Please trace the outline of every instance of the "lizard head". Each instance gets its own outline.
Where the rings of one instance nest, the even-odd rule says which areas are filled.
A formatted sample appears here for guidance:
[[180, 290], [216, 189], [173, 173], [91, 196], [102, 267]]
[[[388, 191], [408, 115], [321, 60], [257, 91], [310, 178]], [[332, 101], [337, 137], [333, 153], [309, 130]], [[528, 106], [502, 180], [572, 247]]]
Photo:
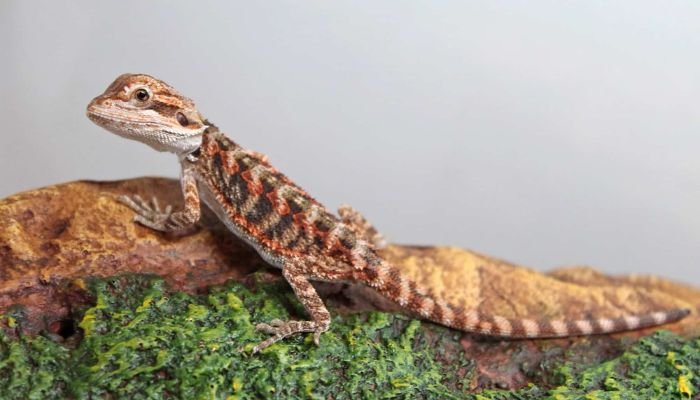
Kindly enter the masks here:
[[184, 156], [200, 147], [203, 133], [207, 127], [192, 101], [178, 93], [175, 89], [164, 82], [147, 75], [139, 74], [125, 74], [118, 77], [103, 93], [92, 100], [87, 108], [87, 115], [93, 122], [118, 135], [145, 143], [159, 151], [168, 151]]

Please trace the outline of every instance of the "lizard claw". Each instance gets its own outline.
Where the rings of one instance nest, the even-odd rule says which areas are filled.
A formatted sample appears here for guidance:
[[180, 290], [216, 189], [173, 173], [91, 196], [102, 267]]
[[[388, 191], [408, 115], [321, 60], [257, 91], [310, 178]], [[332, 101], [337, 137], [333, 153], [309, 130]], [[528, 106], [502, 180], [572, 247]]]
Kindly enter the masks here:
[[314, 343], [316, 346], [320, 346], [320, 337], [323, 332], [324, 331], [318, 330], [314, 332], [313, 339]]
[[258, 344], [252, 349], [254, 354], [275, 343], [283, 339], [296, 333], [305, 332], [314, 332], [313, 341], [318, 346], [320, 342], [320, 335], [328, 329], [328, 325], [324, 324], [319, 324], [314, 321], [298, 321], [294, 320], [288, 321], [283, 321], [278, 319], [274, 319], [268, 323], [260, 323], [256, 325], [256, 331], [268, 333], [272, 336]]
[[172, 208], [169, 204], [162, 212], [156, 196], [152, 198], [150, 203], [142, 198], [141, 196], [135, 195], [132, 197], [126, 195], [118, 196], [118, 201], [132, 209], [134, 211], [141, 215], [168, 214], [172, 213]]
[[172, 219], [172, 206], [168, 205], [162, 211], [157, 199], [153, 197], [150, 203], [137, 194], [132, 197], [124, 195], [118, 197], [118, 201], [132, 209], [136, 214], [134, 217], [134, 221], [140, 224], [153, 229], [161, 231], [167, 231], [177, 229], [185, 222]]
[[256, 325], [255, 329], [257, 331], [275, 335], [285, 325], [284, 321], [278, 319], [274, 319], [268, 323], [260, 323]]

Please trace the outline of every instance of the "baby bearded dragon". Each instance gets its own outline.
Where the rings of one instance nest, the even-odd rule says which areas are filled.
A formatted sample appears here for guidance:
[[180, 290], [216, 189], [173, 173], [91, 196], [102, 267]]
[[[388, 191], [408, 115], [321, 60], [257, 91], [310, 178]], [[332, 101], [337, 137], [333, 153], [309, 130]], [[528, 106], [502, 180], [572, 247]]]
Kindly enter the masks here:
[[576, 320], [548, 320], [512, 319], [463, 309], [431, 296], [378, 255], [377, 249], [383, 246], [382, 239], [360, 214], [349, 207], [342, 207], [337, 217], [271, 165], [263, 154], [245, 149], [227, 137], [199, 113], [193, 102], [162, 81], [147, 75], [126, 74], [119, 77], [99, 96], [88, 105], [87, 114], [92, 121], [118, 135], [145, 143], [157, 150], [176, 153], [181, 165], [181, 184], [185, 202], [184, 209], [173, 213], [170, 205], [162, 211], [154, 198], [151, 204], [136, 196], [132, 199], [124, 196], [119, 199], [136, 212], [135, 221], [152, 229], [167, 232], [185, 230], [200, 219], [200, 198], [232, 232], [253, 247], [270, 264], [280, 269], [312, 320], [273, 321], [257, 324], [256, 329], [272, 335], [252, 349], [254, 353], [288, 336], [302, 332], [313, 332], [315, 344], [329, 327], [332, 318], [309, 280], [358, 282], [368, 285], [407, 310], [437, 323], [468, 332], [511, 338], [546, 338], [598, 334], [639, 329], [676, 321], [687, 315], [690, 310], [678, 309], [614, 318], [596, 318]]

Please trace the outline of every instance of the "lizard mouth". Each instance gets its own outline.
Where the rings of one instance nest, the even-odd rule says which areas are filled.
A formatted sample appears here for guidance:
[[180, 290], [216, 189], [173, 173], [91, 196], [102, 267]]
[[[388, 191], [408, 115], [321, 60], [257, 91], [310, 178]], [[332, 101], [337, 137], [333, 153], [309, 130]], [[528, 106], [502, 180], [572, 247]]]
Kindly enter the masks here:
[[166, 126], [157, 122], [141, 118], [137, 119], [125, 117], [122, 113], [115, 112], [112, 108], [103, 106], [93, 101], [87, 108], [86, 114], [89, 119], [98, 125], [115, 133], [128, 137], [133, 136], [129, 133], [136, 129], [155, 130], [162, 131], [172, 137], [172, 140], [189, 138], [201, 135], [207, 127], [206, 125], [198, 129], [176, 129], [180, 127]]
[[113, 123], [117, 118], [111, 113], [105, 111], [103, 106], [102, 106], [97, 103], [97, 98], [88, 105], [86, 112], [86, 116], [93, 122], [102, 127], [106, 127], [113, 124]]
[[120, 136], [130, 139], [139, 139], [138, 135], [134, 132], [134, 122], [121, 118], [108, 110], [106, 110], [93, 102], [88, 107], [86, 114], [87, 116], [92, 122], [105, 129]]
[[107, 129], [111, 131], [114, 127], [114, 120], [108, 117], [93, 110], [89, 110], [86, 114], [89, 119], [94, 123], [103, 128]]
[[112, 133], [127, 139], [138, 141], [146, 144], [158, 151], [165, 152], [171, 152], [179, 154], [191, 151], [201, 145], [201, 134], [206, 129], [205, 125], [201, 129], [189, 131], [170, 129], [156, 122], [135, 120], [127, 118], [108, 107], [101, 106], [93, 101], [88, 107], [86, 115], [92, 122]]
[[87, 110], [87, 116], [91, 121], [104, 128], [123, 137], [132, 138], [136, 135], [131, 133], [136, 129], [151, 126], [157, 126], [153, 123], [143, 122], [138, 122], [119, 115], [108, 108], [95, 105], [91, 103]]
[[107, 124], [107, 119], [101, 115], [95, 112], [89, 108], [86, 113], [86, 116], [93, 122], [101, 126], [103, 126]]

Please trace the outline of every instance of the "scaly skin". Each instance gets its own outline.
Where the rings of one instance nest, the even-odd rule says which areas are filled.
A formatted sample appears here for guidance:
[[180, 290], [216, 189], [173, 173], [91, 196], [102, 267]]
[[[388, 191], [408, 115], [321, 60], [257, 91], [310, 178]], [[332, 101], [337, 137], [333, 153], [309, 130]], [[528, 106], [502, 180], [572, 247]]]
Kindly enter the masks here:
[[304, 321], [274, 321], [258, 324], [257, 329], [272, 336], [254, 347], [254, 353], [286, 337], [301, 332], [313, 332], [315, 343], [330, 326], [330, 315], [310, 280], [360, 282], [373, 288], [408, 311], [440, 324], [464, 331], [511, 338], [543, 338], [598, 334], [639, 329], [680, 320], [690, 312], [684, 308], [611, 318], [596, 318], [577, 320], [545, 320], [511, 319], [456, 307], [429, 295], [378, 255], [377, 249], [384, 246], [384, 241], [374, 228], [357, 212], [348, 206], [341, 207], [337, 217], [269, 163], [264, 155], [239, 146], [201, 116], [193, 102], [165, 83], [148, 75], [126, 74], [119, 77], [99, 96], [89, 104], [87, 114], [92, 121], [118, 135], [145, 143], [157, 150], [173, 152], [178, 156], [182, 168], [181, 179], [185, 208], [176, 212], [169, 206], [162, 210], [155, 199], [149, 203], [140, 198], [121, 197], [120, 200], [136, 212], [135, 221], [150, 228], [164, 232], [184, 230], [196, 223], [200, 216], [200, 199], [211, 208], [231, 231], [256, 249], [267, 262], [279, 268], [312, 319]]

